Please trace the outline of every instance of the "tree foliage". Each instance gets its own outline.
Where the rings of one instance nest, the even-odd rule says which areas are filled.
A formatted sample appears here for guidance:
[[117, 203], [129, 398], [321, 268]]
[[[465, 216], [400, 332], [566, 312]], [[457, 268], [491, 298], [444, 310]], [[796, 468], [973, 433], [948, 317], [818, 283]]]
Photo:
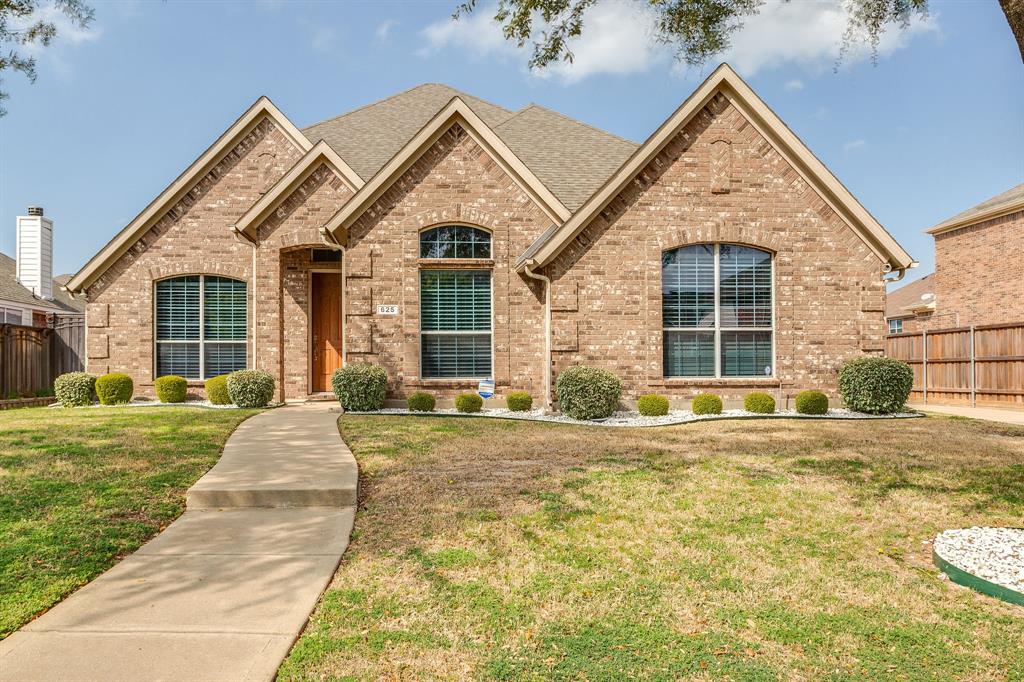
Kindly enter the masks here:
[[[655, 13], [655, 39], [671, 46], [677, 59], [692, 65], [699, 65], [728, 49], [732, 33], [742, 27], [744, 19], [758, 13], [765, 0], [633, 0]], [[531, 44], [533, 49], [529, 64], [530, 68], [541, 69], [560, 61], [573, 62], [571, 40], [583, 35], [585, 12], [603, 0], [498, 0], [494, 18], [500, 24], [505, 38], [521, 47]], [[887, 28], [906, 29], [914, 16], [927, 17], [928, 0], [842, 0], [848, 11], [848, 23], [843, 34], [836, 39], [840, 41], [840, 62], [857, 45], [866, 43], [870, 47], [873, 59], [877, 57], [880, 40]], [[1024, 57], [1024, 0], [999, 0], [1017, 39]], [[465, 0], [453, 13], [456, 19], [475, 10], [478, 0]]]
[[[42, 7], [40, 0], [0, 0], [0, 87], [3, 83], [2, 76], [6, 70], [21, 73], [33, 83], [37, 77], [35, 56], [17, 50], [29, 45], [49, 46], [58, 31], [56, 23], [39, 11]], [[52, 0], [49, 4], [77, 27], [86, 28], [94, 17], [94, 10], [81, 0]], [[0, 88], [0, 116], [7, 114], [1, 103], [10, 96]]]

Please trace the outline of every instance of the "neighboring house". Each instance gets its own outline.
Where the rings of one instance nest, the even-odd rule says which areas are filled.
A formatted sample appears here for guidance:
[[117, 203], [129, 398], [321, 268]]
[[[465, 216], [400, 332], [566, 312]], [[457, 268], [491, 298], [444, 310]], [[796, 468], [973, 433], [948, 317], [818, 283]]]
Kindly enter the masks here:
[[534, 104], [514, 112], [438, 84], [423, 85], [301, 130], [262, 97], [153, 202], [75, 275], [66, 288], [88, 295], [88, 369], [129, 372], [142, 392], [161, 374], [177, 374], [195, 381], [243, 367], [265, 368], [278, 379], [279, 397], [291, 399], [330, 390], [330, 373], [344, 363], [370, 361], [387, 369], [392, 399], [423, 389], [444, 397], [475, 389], [480, 378], [494, 377], [500, 394], [512, 388], [550, 396], [553, 374], [577, 362], [604, 367], [622, 378], [626, 398], [654, 391], [679, 399], [707, 389], [733, 399], [755, 389], [783, 392], [815, 387], [834, 392], [837, 370], [844, 360], [884, 348], [885, 274], [910, 268], [913, 260], [734, 72], [723, 64], [642, 144], [632, 143]]
[[959, 327], [1024, 322], [1024, 183], [981, 203], [927, 230], [935, 239], [935, 273], [890, 292], [887, 301], [886, 316], [890, 334]]
[[886, 310], [885, 315], [889, 334], [919, 332], [927, 328], [935, 309], [934, 272], [888, 293], [886, 300]]
[[81, 298], [75, 299], [61, 288], [70, 280], [71, 275], [52, 276], [52, 240], [53, 222], [43, 215], [43, 208], [29, 207], [28, 215], [17, 217], [16, 248], [17, 261], [0, 252], [0, 324], [12, 324], [40, 327], [52, 327], [60, 319], [81, 319], [85, 313], [85, 302]]

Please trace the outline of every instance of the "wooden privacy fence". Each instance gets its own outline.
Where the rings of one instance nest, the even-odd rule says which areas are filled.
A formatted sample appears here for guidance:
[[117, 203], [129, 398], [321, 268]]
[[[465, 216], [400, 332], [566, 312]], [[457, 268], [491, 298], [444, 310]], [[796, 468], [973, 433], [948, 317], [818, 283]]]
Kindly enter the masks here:
[[979, 405], [1024, 408], [1024, 322], [933, 330], [886, 336], [886, 355], [909, 363], [914, 371], [914, 386], [909, 400], [922, 403]]
[[58, 318], [51, 329], [9, 324], [0, 325], [0, 399], [16, 396], [33, 396], [36, 392], [52, 389], [54, 379], [62, 373], [81, 370], [84, 345], [84, 321], [80, 318]]

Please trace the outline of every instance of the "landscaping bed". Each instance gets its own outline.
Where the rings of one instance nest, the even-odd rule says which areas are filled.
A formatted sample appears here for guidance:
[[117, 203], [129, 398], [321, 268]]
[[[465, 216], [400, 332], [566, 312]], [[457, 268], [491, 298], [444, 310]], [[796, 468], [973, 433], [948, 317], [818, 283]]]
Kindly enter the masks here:
[[0, 639], [106, 569], [161, 530], [184, 510], [184, 492], [217, 461], [223, 444], [234, 428], [255, 410], [206, 411], [172, 408], [164, 410], [13, 410], [0, 413]]
[[338, 424], [361, 466], [361, 500], [351, 543], [333, 582], [278, 675], [281, 680], [362, 679], [599, 679], [1010, 680], [1024, 668], [1024, 610], [949, 584], [932, 563], [930, 540], [945, 528], [1018, 525], [1024, 511], [1024, 427], [931, 417], [909, 420], [741, 420], [652, 429], [594, 429], [540, 422], [446, 417], [406, 418], [345, 414]]

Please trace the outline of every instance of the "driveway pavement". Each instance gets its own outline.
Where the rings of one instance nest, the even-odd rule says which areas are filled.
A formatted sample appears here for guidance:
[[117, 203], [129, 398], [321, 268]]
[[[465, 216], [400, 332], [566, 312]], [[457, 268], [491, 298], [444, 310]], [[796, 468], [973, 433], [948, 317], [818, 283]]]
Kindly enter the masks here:
[[961, 406], [950, 406], [918, 403], [909, 405], [918, 411], [940, 414], [960, 416], [1019, 425], [1024, 425], [1024, 410], [997, 408]]

